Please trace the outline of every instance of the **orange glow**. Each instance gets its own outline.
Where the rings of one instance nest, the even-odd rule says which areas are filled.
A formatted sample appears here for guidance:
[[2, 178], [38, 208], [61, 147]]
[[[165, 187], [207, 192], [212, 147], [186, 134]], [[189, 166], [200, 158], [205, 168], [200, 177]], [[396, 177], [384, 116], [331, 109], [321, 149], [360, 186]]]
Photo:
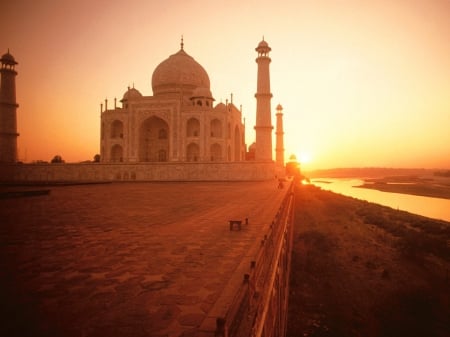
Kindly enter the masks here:
[[19, 147], [19, 159], [28, 162], [35, 160], [49, 160], [58, 153], [68, 162], [90, 160], [99, 152], [100, 122], [100, 105], [107, 97], [111, 107], [116, 96], [119, 101], [129, 85], [133, 85], [145, 95], [151, 95], [151, 76], [157, 65], [179, 49], [180, 36], [184, 34], [184, 47], [208, 72], [211, 82], [211, 90], [217, 103], [229, 99], [232, 92], [234, 104], [243, 106], [243, 115], [246, 119], [246, 144], [254, 142], [256, 75], [255, 48], [263, 35], [272, 48], [271, 57], [272, 124], [275, 125], [275, 105], [281, 103], [283, 107], [286, 156], [300, 148], [315, 156], [307, 168], [364, 166], [450, 168], [450, 40], [450, 1], [442, 0], [355, 0], [289, 1], [279, 4], [273, 1], [232, 1], [220, 2], [197, 0], [187, 2], [173, 1], [133, 1], [133, 6], [121, 1], [40, 1], [18, 0], [4, 3], [0, 14], [0, 55], [9, 49], [18, 62], [17, 86]]
[[312, 162], [312, 158], [310, 154], [306, 152], [300, 152], [299, 158], [299, 162], [303, 165], [308, 164]]

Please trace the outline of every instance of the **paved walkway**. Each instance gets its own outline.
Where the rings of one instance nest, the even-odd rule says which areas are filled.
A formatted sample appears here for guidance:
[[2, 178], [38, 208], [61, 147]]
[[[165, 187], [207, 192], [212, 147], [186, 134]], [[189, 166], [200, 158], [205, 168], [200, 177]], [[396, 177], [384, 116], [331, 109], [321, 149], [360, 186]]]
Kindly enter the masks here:
[[[225, 311], [226, 304], [231, 300], [234, 286], [242, 281], [241, 269], [248, 266], [252, 248], [263, 238], [264, 230], [273, 218], [286, 191], [278, 189], [275, 181], [266, 182], [150, 183], [125, 183], [52, 187], [49, 195], [6, 199], [0, 200], [0, 336], [61, 336], [68, 337], [121, 336], [195, 336], [199, 334], [199, 326], [213, 325], [214, 315]], [[240, 231], [229, 231], [228, 219], [243, 219], [247, 217], [250, 223]]]

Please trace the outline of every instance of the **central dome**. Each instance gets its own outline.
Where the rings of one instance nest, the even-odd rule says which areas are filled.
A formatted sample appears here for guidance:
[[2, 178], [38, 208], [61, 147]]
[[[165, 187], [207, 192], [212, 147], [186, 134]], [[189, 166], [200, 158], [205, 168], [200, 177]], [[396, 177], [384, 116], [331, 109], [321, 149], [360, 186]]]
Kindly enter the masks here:
[[154, 95], [183, 92], [187, 94], [192, 93], [194, 89], [200, 87], [210, 89], [210, 83], [208, 75], [204, 68], [182, 49], [159, 64], [154, 71], [152, 77], [152, 87]]

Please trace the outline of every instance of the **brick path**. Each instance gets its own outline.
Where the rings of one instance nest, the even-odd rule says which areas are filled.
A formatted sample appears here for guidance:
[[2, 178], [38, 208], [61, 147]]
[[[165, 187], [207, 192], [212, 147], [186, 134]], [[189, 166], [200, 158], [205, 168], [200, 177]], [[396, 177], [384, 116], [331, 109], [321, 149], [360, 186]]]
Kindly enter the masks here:
[[[265, 228], [273, 218], [286, 190], [279, 190], [275, 181], [266, 182], [152, 183], [126, 183], [53, 187], [49, 195], [0, 200], [0, 336], [61, 336], [68, 337], [121, 336], [195, 336], [200, 325], [205, 326], [208, 317], [212, 322], [214, 314], [225, 311], [224, 305], [232, 298], [234, 285], [238, 285], [243, 276], [238, 270], [251, 259], [251, 248], [263, 238]], [[228, 219], [242, 219], [249, 217], [249, 224], [240, 231], [229, 231]]]

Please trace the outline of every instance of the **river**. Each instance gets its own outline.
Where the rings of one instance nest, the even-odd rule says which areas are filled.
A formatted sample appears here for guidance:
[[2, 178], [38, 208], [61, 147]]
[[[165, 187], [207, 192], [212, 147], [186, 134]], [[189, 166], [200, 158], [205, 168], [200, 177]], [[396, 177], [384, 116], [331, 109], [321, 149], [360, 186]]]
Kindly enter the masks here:
[[402, 210], [432, 218], [444, 220], [450, 222], [450, 200], [446, 199], [427, 197], [396, 193], [386, 192], [382, 192], [376, 190], [361, 188], [352, 187], [362, 185], [364, 181], [357, 179], [335, 179], [327, 178], [325, 179], [313, 179], [312, 182], [315, 185], [320, 187], [325, 190], [329, 190], [338, 193], [356, 198]]

